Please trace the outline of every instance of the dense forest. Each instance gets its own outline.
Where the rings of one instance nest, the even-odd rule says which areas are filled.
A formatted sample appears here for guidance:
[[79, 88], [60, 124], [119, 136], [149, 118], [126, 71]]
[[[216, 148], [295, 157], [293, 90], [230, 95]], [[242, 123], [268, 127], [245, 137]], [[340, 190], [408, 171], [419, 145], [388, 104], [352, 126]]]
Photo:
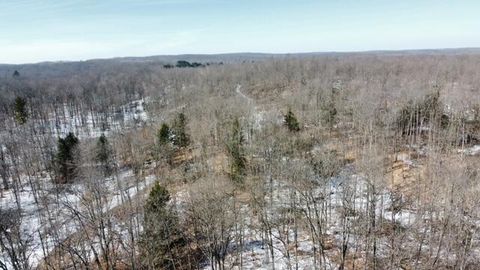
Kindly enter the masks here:
[[393, 269], [480, 269], [480, 54], [474, 51], [426, 52], [278, 55], [247, 55], [189, 56], [178, 58], [118, 59], [24, 65], [0, 65], [0, 269]]

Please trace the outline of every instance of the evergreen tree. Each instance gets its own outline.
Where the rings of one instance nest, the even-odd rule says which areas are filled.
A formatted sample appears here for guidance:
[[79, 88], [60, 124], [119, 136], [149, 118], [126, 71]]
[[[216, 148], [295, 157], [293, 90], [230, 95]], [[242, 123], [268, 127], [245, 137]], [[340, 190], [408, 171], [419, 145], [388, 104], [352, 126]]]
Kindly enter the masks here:
[[171, 132], [169, 126], [165, 123], [163, 123], [157, 134], [157, 138], [159, 146], [160, 145], [164, 145], [170, 142], [170, 138]]
[[289, 109], [286, 115], [284, 115], [284, 120], [285, 124], [290, 131], [295, 132], [299, 131], [300, 129], [300, 127], [298, 121], [292, 111]]
[[227, 145], [228, 151], [231, 157], [231, 161], [230, 174], [231, 178], [236, 182], [242, 182], [245, 175], [246, 167], [246, 161], [244, 147], [243, 149], [244, 139], [241, 127], [238, 118], [236, 118], [233, 123], [231, 137]]
[[181, 258], [179, 254], [185, 248], [185, 240], [180, 231], [178, 219], [175, 213], [169, 208], [168, 203], [170, 199], [170, 195], [166, 188], [162, 186], [157, 182], [152, 189], [146, 202], [144, 217], [144, 230], [140, 244], [143, 262], [149, 269], [175, 269], [175, 266]]
[[58, 177], [57, 182], [60, 183], [65, 183], [71, 181], [75, 177], [76, 169], [76, 162], [75, 151], [78, 145], [79, 141], [77, 137], [71, 132], [63, 139], [59, 137], [58, 144], [58, 148], [56, 157], [56, 161]]
[[12, 77], [15, 77], [13, 78], [18, 77], [20, 76], [20, 72], [19, 74], [18, 70], [15, 70], [13, 73]]
[[[205, 65], [201, 63], [195, 62], [190, 63], [190, 62], [183, 60], [179, 60], [178, 62], [177, 60], [176, 67], [179, 68], [189, 68], [204, 67]], [[169, 68], [174, 67], [170, 65], [165, 65], [164, 67]]]
[[179, 113], [175, 121], [174, 122], [172, 133], [173, 133], [173, 144], [178, 147], [186, 147], [189, 145], [190, 141], [189, 135], [186, 132], [186, 123], [187, 121], [185, 116], [184, 113]]
[[145, 212], [146, 214], [145, 216], [147, 219], [150, 214], [158, 213], [165, 210], [166, 207], [169, 200], [170, 200], [170, 196], [168, 190], [157, 182], [151, 190], [145, 206]]
[[25, 99], [17, 96], [14, 102], [14, 116], [17, 123], [21, 125], [25, 124], [27, 120], [28, 116], [27, 109], [26, 107], [27, 103]]
[[327, 102], [325, 110], [326, 114], [325, 117], [325, 121], [331, 131], [333, 129], [336, 123], [337, 119], [337, 114], [336, 103], [335, 101], [337, 97], [338, 93], [338, 88], [334, 87], [331, 91], [330, 100]]
[[187, 61], [183, 60], [179, 60], [178, 62], [177, 60], [176, 67], [181, 68], [191, 67], [191, 64]]
[[326, 121], [330, 129], [333, 129], [334, 125], [335, 127], [336, 121], [337, 111], [333, 103], [332, 101], [332, 103], [328, 108], [327, 110]]
[[157, 137], [156, 158], [157, 160], [164, 159], [166, 159], [170, 165], [172, 165], [174, 153], [175, 153], [175, 148], [169, 142], [173, 142], [173, 138], [172, 134], [173, 132], [170, 128], [165, 122], [158, 131], [157, 133]]
[[97, 162], [101, 164], [102, 170], [104, 174], [104, 176], [109, 176], [112, 172], [113, 166], [114, 166], [112, 158], [113, 152], [110, 144], [108, 140], [104, 134], [102, 134], [99, 138], [97, 142], [96, 148], [95, 159]]
[[163, 123], [161, 127], [157, 133], [157, 142], [154, 154], [156, 161], [165, 160], [172, 166], [173, 159], [176, 149], [170, 142], [174, 143], [174, 138], [172, 128], [171, 130], [167, 123]]

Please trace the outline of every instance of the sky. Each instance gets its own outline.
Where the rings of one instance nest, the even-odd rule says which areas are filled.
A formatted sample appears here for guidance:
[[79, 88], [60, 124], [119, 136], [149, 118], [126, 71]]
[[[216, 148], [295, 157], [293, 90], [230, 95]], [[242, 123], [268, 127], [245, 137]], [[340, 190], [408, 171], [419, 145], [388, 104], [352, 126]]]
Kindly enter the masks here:
[[480, 47], [480, 1], [475, 0], [288, 0], [87, 0], [0, 0], [0, 63], [29, 63], [45, 61], [67, 61], [129, 56], [141, 56], [175, 54], [203, 54], [247, 52], [281, 53], [420, 49]]

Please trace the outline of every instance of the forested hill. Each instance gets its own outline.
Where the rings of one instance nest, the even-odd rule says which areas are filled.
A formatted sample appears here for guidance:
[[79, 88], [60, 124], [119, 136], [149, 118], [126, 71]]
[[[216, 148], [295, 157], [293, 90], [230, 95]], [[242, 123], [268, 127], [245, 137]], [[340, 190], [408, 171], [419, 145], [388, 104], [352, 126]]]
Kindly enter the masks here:
[[177, 61], [185, 60], [183, 61], [206, 63], [232, 63], [246, 61], [252, 61], [271, 58], [284, 57], [287, 55], [273, 54], [249, 53], [236, 53], [234, 54], [223, 54], [201, 55], [188, 54], [184, 55], [146, 56], [148, 57], [124, 57], [104, 59], [95, 59], [83, 61], [70, 61], [46, 62], [27, 64], [0, 64], [0, 78], [11, 77], [16, 69], [24, 76], [33, 77], [53, 77], [71, 75], [81, 73], [112, 71], [141, 66], [141, 67], [158, 66], [169, 64], [175, 65]]
[[480, 67], [480, 54], [472, 50], [462, 50], [276, 55], [253, 54], [132, 58], [1, 66], [0, 87], [0, 269], [360, 269], [480, 269]]

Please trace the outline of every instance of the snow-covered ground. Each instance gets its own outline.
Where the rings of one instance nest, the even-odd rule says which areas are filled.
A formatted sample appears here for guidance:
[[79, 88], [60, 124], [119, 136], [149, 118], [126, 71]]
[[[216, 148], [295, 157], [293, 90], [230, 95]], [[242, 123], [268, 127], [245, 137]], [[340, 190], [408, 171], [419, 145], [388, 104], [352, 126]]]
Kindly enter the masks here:
[[474, 145], [474, 146], [459, 150], [459, 153], [461, 153], [472, 156], [479, 155], [480, 153], [480, 145]]
[[[95, 138], [99, 137], [103, 134], [122, 131], [128, 128], [133, 128], [147, 122], [149, 119], [145, 106], [149, 98], [142, 98], [121, 106], [113, 111], [109, 111], [105, 113], [97, 113], [89, 111], [75, 112], [66, 104], [63, 105], [61, 110], [49, 113], [46, 119], [29, 119], [30, 127], [36, 135], [48, 135], [54, 138], [62, 137], [71, 132], [80, 138]], [[18, 129], [12, 119], [7, 119], [4, 123], [5, 130], [0, 133], [1, 136], [9, 136], [8, 130]]]
[[[254, 213], [248, 204], [242, 206], [240, 215], [244, 220], [244, 227], [242, 233], [244, 240], [242, 247], [237, 247], [233, 241], [230, 245], [229, 252], [226, 259], [226, 269], [313, 269], [320, 264], [314, 261], [314, 248], [319, 251], [320, 247], [312, 241], [311, 235], [307, 228], [298, 227], [295, 231], [293, 225], [274, 221], [280, 217], [282, 210], [290, 208], [292, 196], [299, 196], [299, 191], [292, 187], [288, 181], [272, 180], [272, 193], [264, 198], [267, 205], [263, 218], [269, 219], [272, 225], [271, 230], [272, 238], [269, 240], [259, 223], [259, 213]], [[347, 165], [340, 171], [338, 175], [329, 179], [308, 192], [315, 198], [322, 198], [329, 206], [329, 217], [324, 232], [325, 238], [334, 247], [325, 251], [325, 258], [321, 258], [322, 269], [339, 269], [339, 257], [342, 240], [341, 210], [345, 208], [345, 193], [351, 193], [351, 206], [361, 212], [365, 212], [368, 207], [369, 202], [367, 198], [368, 184], [366, 177], [356, 174], [353, 165]], [[393, 221], [401, 226], [406, 227], [410, 226], [416, 222], [417, 214], [414, 210], [405, 209], [391, 213], [392, 199], [390, 191], [386, 188], [379, 188], [375, 196], [376, 206], [376, 216], [381, 217], [386, 221]], [[355, 235], [352, 231], [348, 241], [350, 247], [362, 245], [364, 236]], [[296, 207], [308, 211], [305, 201], [298, 198]], [[346, 219], [352, 225], [357, 218], [354, 214]], [[384, 240], [378, 239], [379, 247], [388, 245]], [[211, 261], [202, 268], [206, 270], [211, 269]], [[295, 235], [297, 239], [297, 246], [295, 249], [294, 243]], [[383, 253], [379, 249], [379, 257]], [[344, 190], [347, 185], [349, 190]], [[271, 255], [272, 249], [274, 261]]]
[[[93, 138], [98, 137], [102, 134], [107, 134], [111, 132], [119, 131], [125, 128], [132, 127], [148, 120], [148, 116], [145, 107], [146, 99], [139, 99], [122, 106], [114, 112], [103, 115], [104, 114], [95, 115], [91, 113], [86, 115], [86, 119], [82, 119], [79, 114], [75, 114], [74, 112], [70, 112], [68, 106], [64, 106], [64, 114], [59, 117], [52, 116], [47, 123], [42, 124], [40, 128], [56, 137], [64, 135], [71, 131], [79, 138]], [[55, 121], [58, 117], [60, 121]]]
[[[239, 216], [243, 218], [244, 225], [242, 233], [244, 239], [242, 247], [237, 247], [233, 241], [230, 245], [230, 252], [226, 259], [226, 269], [296, 269], [313, 269], [315, 264], [313, 256], [314, 246], [307, 231], [298, 229], [297, 234], [297, 247], [295, 251], [292, 249], [295, 233], [293, 226], [280, 227], [272, 226], [272, 238], [269, 240], [261, 229], [259, 212], [255, 215], [249, 205], [242, 205]], [[292, 205], [287, 204], [292, 195], [292, 187], [288, 184], [284, 182], [276, 180], [272, 180], [271, 185], [272, 195], [267, 195], [264, 199], [267, 204], [263, 218], [269, 220], [272, 224], [276, 224], [275, 220], [279, 218], [282, 209], [286, 209]], [[316, 197], [325, 192], [327, 187], [328, 193], [332, 195], [330, 199], [333, 204], [340, 204], [338, 195], [341, 190], [340, 184], [347, 177], [357, 178], [357, 176], [351, 173], [351, 168], [346, 168], [339, 176], [331, 179], [326, 187], [319, 187], [318, 190], [314, 190], [313, 193]], [[322, 263], [325, 267], [324, 269], [338, 269], [338, 265], [331, 260], [327, 256]], [[332, 234], [338, 224], [334, 221], [327, 233]], [[202, 267], [206, 270], [211, 269], [211, 261]], [[305, 205], [299, 205], [298, 207], [307, 209]], [[363, 192], [360, 187], [357, 192]], [[271, 253], [273, 251], [273, 261]], [[182, 197], [187, 196], [183, 193]]]
[[[48, 179], [41, 179], [42, 186], [41, 190], [36, 191], [36, 200], [34, 193], [29, 185], [24, 185], [16, 196], [12, 190], [6, 191], [0, 199], [0, 209], [3, 211], [21, 208], [21, 223], [20, 227], [22, 236], [27, 244], [28, 255], [29, 262], [31, 266], [35, 266], [60, 242], [81, 229], [72, 215], [72, 210], [80, 210], [83, 206], [83, 199], [89, 191], [83, 183], [79, 183], [73, 184], [58, 192]], [[124, 170], [115, 177], [111, 177], [101, 180], [101, 187], [105, 202], [103, 212], [107, 212], [123, 204], [126, 196], [133, 198], [140, 192], [154, 183], [155, 179], [154, 175], [149, 175], [141, 179], [135, 177], [132, 170]], [[9, 258], [5, 252], [0, 252], [0, 258], [9, 266]], [[51, 227], [55, 224], [55, 228]]]
[[[30, 266], [35, 266], [59, 243], [80, 230], [71, 212], [83, 208], [83, 201], [90, 191], [87, 185], [93, 183], [78, 183], [62, 186], [60, 189], [53, 184], [47, 173], [41, 173], [29, 178], [25, 175], [20, 177], [20, 181], [10, 179], [12, 183], [16, 182], [17, 188], [0, 191], [0, 210], [4, 213], [13, 212], [21, 214], [15, 221], [20, 223], [21, 242], [25, 245], [25, 252]], [[102, 133], [107, 135], [111, 133], [134, 127], [148, 120], [148, 116], [145, 108], [146, 99], [139, 99], [122, 106], [106, 118], [101, 115], [87, 114], [81, 117], [79, 113], [71, 112], [65, 104], [61, 115], [50, 114], [47, 122], [31, 120], [34, 124], [33, 128], [36, 132], [36, 136], [48, 135], [54, 138], [63, 136], [72, 131], [79, 139], [99, 137]], [[99, 180], [95, 185], [101, 185], [104, 202], [103, 211], [107, 212], [123, 204], [125, 197], [134, 197], [140, 192], [154, 182], [155, 178], [152, 174], [141, 179], [134, 176], [132, 169], [125, 169], [114, 176]], [[0, 260], [9, 266], [10, 262], [5, 250], [0, 250]], [[12, 165], [11, 159], [7, 155], [5, 158], [7, 165]], [[11, 136], [5, 129], [0, 137]], [[17, 157], [17, 163], [23, 161]], [[1, 148], [5, 147], [0, 141]]]
[[[242, 246], [237, 246], [234, 240], [230, 245], [226, 261], [226, 269], [313, 269], [318, 262], [314, 262], [314, 252], [320, 248], [311, 238], [311, 233], [305, 228], [295, 228], [290, 224], [275, 221], [282, 211], [291, 207], [292, 196], [296, 196], [297, 208], [304, 212], [309, 211], [305, 201], [301, 199], [300, 190], [284, 179], [273, 179], [269, 184], [272, 191], [263, 197], [266, 203], [265, 213], [255, 213], [249, 204], [242, 205], [239, 215], [243, 218], [242, 234], [244, 238]], [[21, 226], [22, 234], [28, 244], [30, 265], [36, 266], [59, 242], [82, 230], [72, 216], [72, 209], [82, 209], [82, 198], [89, 192], [84, 183], [73, 184], [63, 191], [56, 191], [49, 178], [37, 179], [41, 184], [35, 192], [26, 179], [18, 194], [8, 191], [0, 199], [0, 210], [21, 208]], [[337, 175], [326, 180], [311, 178], [320, 183], [308, 191], [314, 201], [319, 198], [329, 205], [329, 217], [323, 234], [331, 240], [334, 247], [322, 259], [322, 269], [339, 269], [338, 262], [335, 258], [342, 240], [338, 232], [342, 231], [341, 216], [341, 209], [345, 210], [345, 194], [349, 191], [353, 208], [366, 212], [368, 205], [367, 196], [369, 183], [364, 175], [358, 175], [353, 165], [347, 165]], [[58, 124], [54, 117], [46, 125], [50, 133], [59, 136], [72, 131], [81, 138], [97, 137], [101, 134], [122, 129], [126, 125], [134, 125], [149, 120], [144, 108], [145, 100], [137, 100], [121, 107], [116, 114], [106, 119], [106, 125], [99, 124], [99, 120], [90, 115], [83, 121], [77, 117], [63, 117], [64, 121]], [[115, 177], [106, 178], [100, 182], [105, 195], [104, 212], [110, 211], [124, 203], [125, 196], [134, 197], [155, 182], [153, 174], [138, 180], [131, 170], [124, 170]], [[374, 201], [379, 202], [375, 207], [376, 217], [407, 227], [416, 222], [418, 218], [414, 209], [405, 209], [393, 212], [391, 192], [385, 187], [379, 187], [375, 195]], [[241, 98], [246, 100], [252, 109], [250, 122], [258, 129], [265, 125], [268, 116], [272, 122], [273, 114], [259, 109], [254, 100], [241, 92], [241, 85], [237, 85], [235, 91]], [[269, 240], [259, 220], [260, 215], [272, 224]], [[476, 155], [480, 153], [480, 144], [458, 151], [467, 155]], [[188, 192], [183, 190], [174, 195], [179, 201], [188, 200]], [[399, 155], [397, 159], [410, 166], [415, 164], [406, 155]], [[351, 234], [349, 242], [351, 246], [360, 245], [358, 239], [362, 236]], [[8, 258], [3, 251], [0, 259], [8, 264]], [[288, 167], [292, 161], [284, 158], [284, 166]], [[353, 223], [356, 217], [352, 215], [346, 220]], [[292, 248], [292, 239], [296, 239], [297, 246]], [[204, 269], [211, 269], [210, 262], [204, 265]], [[49, 232], [51, 225], [55, 225], [55, 232]], [[66, 115], [71, 115], [66, 107]], [[40, 235], [47, 237], [40, 240]], [[315, 151], [322, 149], [314, 147]], [[344, 190], [347, 185], [349, 190]]]

